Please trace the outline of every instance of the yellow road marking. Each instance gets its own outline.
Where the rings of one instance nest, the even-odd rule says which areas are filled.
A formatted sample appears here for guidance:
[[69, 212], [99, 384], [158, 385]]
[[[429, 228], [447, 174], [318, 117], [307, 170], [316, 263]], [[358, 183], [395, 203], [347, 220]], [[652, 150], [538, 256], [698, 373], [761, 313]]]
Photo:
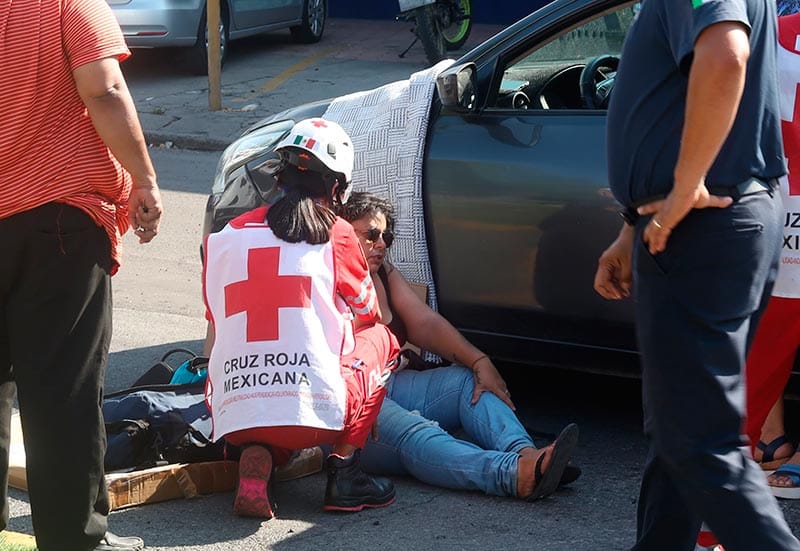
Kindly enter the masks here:
[[0, 551], [5, 548], [8, 549], [11, 545], [21, 548], [28, 548], [32, 550], [36, 550], [36, 545], [34, 536], [26, 534], [4, 530], [5, 531], [0, 532]]
[[266, 93], [275, 90], [297, 73], [316, 63], [339, 49], [335, 47], [324, 50], [312, 56], [307, 57], [284, 70], [276, 76], [272, 78], [259, 88], [259, 93]]

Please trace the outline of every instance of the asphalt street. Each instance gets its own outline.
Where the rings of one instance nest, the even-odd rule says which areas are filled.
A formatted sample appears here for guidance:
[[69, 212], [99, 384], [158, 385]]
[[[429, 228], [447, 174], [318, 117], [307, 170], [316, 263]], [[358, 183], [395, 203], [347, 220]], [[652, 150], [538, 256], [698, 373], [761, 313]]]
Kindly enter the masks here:
[[[111, 528], [119, 534], [138, 534], [145, 538], [149, 549], [223, 551], [246, 549], [372, 549], [378, 543], [382, 549], [540, 549], [556, 551], [624, 548], [632, 540], [638, 475], [645, 448], [639, 430], [638, 386], [635, 382], [566, 372], [551, 374], [509, 369], [507, 373], [522, 418], [541, 445], [570, 420], [579, 423], [583, 435], [575, 460], [586, 472], [572, 487], [535, 504], [469, 492], [455, 492], [421, 484], [409, 478], [397, 478], [398, 500], [392, 507], [350, 515], [331, 514], [320, 511], [325, 478], [322, 474], [277, 485], [278, 518], [265, 522], [232, 515], [232, 493], [146, 505], [111, 513]], [[204, 332], [203, 309], [200, 294], [200, 264], [197, 250], [200, 240], [200, 222], [208, 187], [219, 153], [152, 147], [151, 153], [160, 176], [166, 213], [159, 236], [151, 244], [139, 245], [132, 236], [126, 236], [123, 266], [114, 278], [114, 335], [106, 380], [108, 392], [126, 387], [166, 352], [178, 346], [200, 351]], [[33, 533], [26, 493], [12, 490], [10, 530]]]
[[[572, 487], [536, 503], [435, 488], [404, 477], [395, 479], [399, 497], [392, 507], [353, 514], [332, 514], [321, 512], [324, 474], [277, 485], [278, 518], [265, 522], [232, 515], [233, 493], [147, 505], [111, 513], [111, 529], [117, 533], [142, 535], [150, 549], [221, 551], [248, 549], [307, 550], [413, 549], [586, 551], [626, 549], [633, 543], [638, 486], [646, 450], [642, 432], [638, 381], [565, 371], [551, 372], [503, 366], [521, 418], [542, 445], [567, 422], [578, 422], [582, 433], [575, 461], [585, 473]], [[200, 352], [204, 331], [198, 250], [205, 201], [221, 149], [260, 118], [293, 105], [370, 88], [402, 78], [426, 66], [421, 46], [415, 45], [403, 59], [397, 57], [413, 40], [407, 24], [391, 21], [330, 20], [324, 40], [316, 45], [294, 45], [286, 32], [234, 42], [223, 75], [223, 111], [208, 112], [208, 80], [185, 73], [178, 58], [159, 52], [137, 52], [125, 65], [126, 76], [137, 105], [158, 173], [166, 210], [160, 234], [153, 243], [141, 246], [127, 235], [122, 269], [114, 279], [114, 335], [106, 380], [107, 392], [125, 388], [167, 351], [180, 346]], [[31, 534], [30, 510], [25, 492], [12, 490], [10, 529]], [[781, 502], [792, 527], [800, 528], [800, 508], [792, 502]], [[499, 27], [476, 26], [467, 49], [497, 31]]]

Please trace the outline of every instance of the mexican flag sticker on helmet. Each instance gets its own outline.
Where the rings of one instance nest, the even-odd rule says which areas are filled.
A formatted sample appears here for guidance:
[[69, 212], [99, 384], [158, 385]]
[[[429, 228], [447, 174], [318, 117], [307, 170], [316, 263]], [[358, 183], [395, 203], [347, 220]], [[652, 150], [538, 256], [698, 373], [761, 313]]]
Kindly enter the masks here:
[[309, 150], [313, 150], [317, 144], [316, 140], [314, 138], [300, 135], [299, 134], [295, 136], [293, 141], [293, 145], [299, 146]]

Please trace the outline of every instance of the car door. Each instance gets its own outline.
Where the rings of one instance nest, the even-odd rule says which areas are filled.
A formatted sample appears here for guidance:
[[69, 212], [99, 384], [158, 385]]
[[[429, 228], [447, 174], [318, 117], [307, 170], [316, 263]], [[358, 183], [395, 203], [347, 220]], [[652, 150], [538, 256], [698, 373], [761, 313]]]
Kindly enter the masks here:
[[[595, 2], [598, 12], [587, 14], [587, 2], [570, 2], [545, 19], [552, 34], [542, 33], [543, 20], [516, 34], [516, 39], [503, 41], [478, 65], [480, 110], [469, 114], [442, 111], [430, 127], [425, 172], [426, 203], [440, 311], [471, 339], [507, 359], [527, 361], [534, 350], [542, 358], [549, 349], [557, 362], [567, 348], [594, 356], [600, 351], [634, 351], [631, 301], [608, 302], [592, 290], [598, 256], [615, 239], [620, 227], [619, 207], [608, 189], [605, 154], [606, 109], [587, 109], [582, 103], [579, 82], [586, 63], [600, 56], [619, 56], [624, 35], [636, 12], [631, 3], [607, 12], [608, 3]], [[592, 78], [602, 88], [613, 83], [614, 69], [605, 66]]]
[[302, 0], [230, 0], [233, 14], [231, 27], [235, 30], [242, 30], [279, 23], [300, 18]]

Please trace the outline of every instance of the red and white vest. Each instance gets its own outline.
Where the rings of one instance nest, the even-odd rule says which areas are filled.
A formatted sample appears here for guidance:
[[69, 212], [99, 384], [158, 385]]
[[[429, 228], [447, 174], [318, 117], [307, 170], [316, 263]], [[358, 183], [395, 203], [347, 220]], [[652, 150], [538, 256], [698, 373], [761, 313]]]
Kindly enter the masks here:
[[784, 153], [787, 160], [789, 173], [788, 177], [781, 178], [780, 185], [785, 213], [783, 220], [783, 243], [777, 279], [773, 291], [773, 295], [788, 298], [800, 298], [800, 13], [778, 17], [779, 35], [779, 45], [777, 58]]
[[210, 358], [206, 395], [212, 415], [215, 440], [233, 431], [268, 426], [299, 426], [341, 430], [345, 420], [346, 391], [340, 368], [340, 356], [354, 350], [353, 313], [366, 321], [378, 321], [378, 302], [366, 262], [353, 229], [346, 221], [338, 219], [332, 228], [330, 241], [324, 244], [288, 243], [276, 237], [265, 221], [267, 208], [263, 207], [236, 218], [220, 232], [208, 236], [205, 247], [204, 296], [216, 337]]

